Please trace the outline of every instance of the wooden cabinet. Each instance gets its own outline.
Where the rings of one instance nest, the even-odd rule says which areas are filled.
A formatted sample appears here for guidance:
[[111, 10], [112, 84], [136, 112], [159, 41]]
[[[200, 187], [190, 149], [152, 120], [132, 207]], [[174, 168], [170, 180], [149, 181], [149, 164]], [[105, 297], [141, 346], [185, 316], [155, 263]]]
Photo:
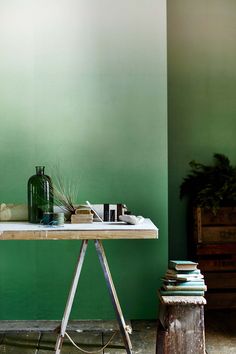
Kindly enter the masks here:
[[206, 293], [207, 305], [208, 308], [236, 308], [236, 208], [225, 207], [220, 209], [215, 216], [210, 210], [206, 210], [202, 208], [194, 208], [193, 213], [193, 220], [189, 248], [191, 258], [196, 260], [199, 264], [199, 267], [204, 275], [208, 290]]

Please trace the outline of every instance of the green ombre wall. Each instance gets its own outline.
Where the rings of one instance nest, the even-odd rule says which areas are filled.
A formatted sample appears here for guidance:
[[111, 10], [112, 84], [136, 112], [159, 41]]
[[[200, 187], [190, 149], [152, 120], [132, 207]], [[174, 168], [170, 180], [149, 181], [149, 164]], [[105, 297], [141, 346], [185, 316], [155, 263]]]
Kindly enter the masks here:
[[[0, 2], [0, 163], [0, 203], [26, 203], [27, 180], [35, 171], [35, 165], [45, 165], [47, 174], [52, 175], [58, 166], [63, 179], [77, 184], [79, 193], [78, 203], [89, 199], [92, 203], [123, 202], [136, 214], [150, 217], [160, 230], [159, 240], [130, 241], [108, 241], [104, 243], [113, 277], [124, 313], [127, 318], [155, 318], [157, 314], [157, 298], [156, 291], [166, 266], [168, 254], [167, 219], [167, 86], [166, 41], [166, 4], [164, 0], [137, 1], [133, 0], [110, 1], [106, 0], [42, 0], [9, 0]], [[0, 319], [59, 319], [62, 315], [81, 242], [51, 241], [2, 241], [0, 249]], [[74, 319], [92, 318], [108, 319], [114, 317], [107, 290], [94, 248], [92, 243], [86, 258], [72, 315]]]
[[189, 170], [188, 162], [193, 159], [207, 164], [212, 162], [212, 157], [215, 152], [224, 153], [229, 157], [232, 163], [236, 165], [236, 41], [236, 2], [232, 0], [169, 0], [167, 4], [168, 22], [168, 109], [168, 135], [169, 157], [169, 225], [170, 257], [181, 258], [186, 257], [186, 240], [187, 236], [186, 227], [186, 201], [179, 201], [179, 186]]

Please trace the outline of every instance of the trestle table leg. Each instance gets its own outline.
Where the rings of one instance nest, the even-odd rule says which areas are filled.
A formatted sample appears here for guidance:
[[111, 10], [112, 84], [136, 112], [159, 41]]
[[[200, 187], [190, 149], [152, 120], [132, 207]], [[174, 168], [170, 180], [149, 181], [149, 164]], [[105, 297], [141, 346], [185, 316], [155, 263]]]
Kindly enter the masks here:
[[78, 259], [77, 265], [75, 271], [74, 277], [72, 283], [67, 301], [67, 302], [62, 320], [60, 328], [60, 334], [58, 335], [56, 344], [55, 349], [55, 354], [60, 354], [63, 341], [70, 314], [78, 283], [81, 271], [83, 265], [84, 259], [88, 244], [88, 240], [83, 240], [81, 246], [80, 253]]
[[127, 354], [132, 354], [132, 346], [129, 335], [129, 329], [125, 322], [119, 302], [118, 298], [112, 278], [106, 257], [104, 249], [102, 243], [103, 242], [99, 240], [95, 240], [95, 244], [98, 255], [104, 274], [112, 302], [116, 315], [120, 330], [126, 350]]

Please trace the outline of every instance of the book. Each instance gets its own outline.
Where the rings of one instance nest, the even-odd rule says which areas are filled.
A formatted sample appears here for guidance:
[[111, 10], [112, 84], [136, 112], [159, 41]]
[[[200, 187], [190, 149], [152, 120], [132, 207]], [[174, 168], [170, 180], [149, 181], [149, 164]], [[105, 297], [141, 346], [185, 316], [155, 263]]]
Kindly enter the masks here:
[[169, 267], [170, 269], [181, 270], [189, 270], [187, 271], [195, 270], [197, 267], [198, 263], [190, 261], [184, 260], [170, 260], [169, 263]]
[[167, 272], [171, 274], [185, 274], [189, 275], [194, 274], [199, 274], [201, 273], [200, 269], [196, 268], [198, 269], [192, 270], [188, 270], [190, 271], [184, 270], [178, 270], [172, 269], [168, 269]]
[[206, 285], [202, 284], [196, 285], [188, 285], [190, 286], [184, 285], [165, 285], [164, 283], [163, 288], [165, 290], [169, 290], [176, 291], [180, 290], [189, 291], [206, 291], [207, 289]]
[[192, 286], [205, 285], [205, 283], [203, 279], [200, 279], [196, 281], [178, 281], [180, 280], [166, 279], [164, 278], [162, 279], [164, 284], [167, 285], [175, 285], [179, 286], [177, 285], [186, 286]]
[[165, 274], [165, 277], [176, 278], [176, 279], [181, 278], [187, 278], [185, 277], [191, 278], [195, 278], [193, 279], [199, 278], [199, 279], [203, 278], [203, 275], [201, 273], [197, 274], [179, 273], [181, 274], [178, 273], [174, 274], [175, 273], [171, 273], [167, 271]]
[[198, 281], [202, 279], [204, 279], [203, 275], [198, 275], [197, 277], [184, 275], [170, 275], [166, 274], [165, 277], [165, 279], [168, 279], [175, 280], [188, 282], [186, 281]]
[[91, 215], [81, 214], [82, 215], [78, 214], [74, 214], [72, 215], [71, 216], [71, 223], [92, 223], [93, 221], [93, 217], [91, 213]]
[[200, 270], [198, 269], [197, 269], [193, 271], [179, 271], [171, 269], [167, 269], [166, 274], [172, 275], [175, 276], [189, 276], [196, 277], [200, 275], [202, 275]]
[[160, 293], [161, 295], [166, 296], [204, 296], [204, 291], [200, 290], [192, 290], [194, 291], [189, 290], [183, 291], [185, 290], [179, 290], [175, 291], [171, 290], [165, 290], [162, 288], [161, 287]]
[[78, 208], [77, 210], [76, 208], [75, 214], [78, 215], [91, 215], [91, 209], [87, 208]]

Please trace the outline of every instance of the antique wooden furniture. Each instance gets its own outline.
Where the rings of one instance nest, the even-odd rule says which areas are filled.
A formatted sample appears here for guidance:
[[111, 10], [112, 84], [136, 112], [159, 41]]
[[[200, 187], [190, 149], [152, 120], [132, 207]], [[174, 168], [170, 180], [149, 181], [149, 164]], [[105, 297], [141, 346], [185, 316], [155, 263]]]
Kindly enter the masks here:
[[60, 353], [64, 338], [66, 334], [66, 330], [78, 283], [89, 240], [94, 240], [96, 249], [105, 278], [117, 319], [127, 353], [132, 354], [132, 347], [129, 335], [131, 329], [126, 325], [119, 302], [113, 282], [102, 243], [103, 238], [111, 240], [118, 239], [156, 239], [158, 236], [158, 229], [149, 219], [145, 219], [143, 223], [136, 225], [128, 225], [124, 223], [104, 223], [78, 224], [66, 224], [60, 227], [51, 227], [20, 222], [10, 223], [0, 223], [0, 240], [82, 240], [80, 251], [75, 271], [63, 316], [55, 349], [56, 354]]
[[160, 307], [159, 322], [157, 330], [157, 337], [156, 354], [175, 354], [184, 353], [205, 354], [205, 338], [204, 315], [204, 306], [206, 302], [205, 298], [200, 296], [160, 296]]
[[190, 254], [191, 258], [199, 262], [199, 267], [204, 275], [206, 284], [208, 288], [206, 295], [207, 303], [207, 308], [236, 308], [236, 208], [230, 207], [222, 207], [214, 215], [211, 210], [207, 210], [202, 208], [194, 208], [193, 227], [190, 232], [189, 244]]

